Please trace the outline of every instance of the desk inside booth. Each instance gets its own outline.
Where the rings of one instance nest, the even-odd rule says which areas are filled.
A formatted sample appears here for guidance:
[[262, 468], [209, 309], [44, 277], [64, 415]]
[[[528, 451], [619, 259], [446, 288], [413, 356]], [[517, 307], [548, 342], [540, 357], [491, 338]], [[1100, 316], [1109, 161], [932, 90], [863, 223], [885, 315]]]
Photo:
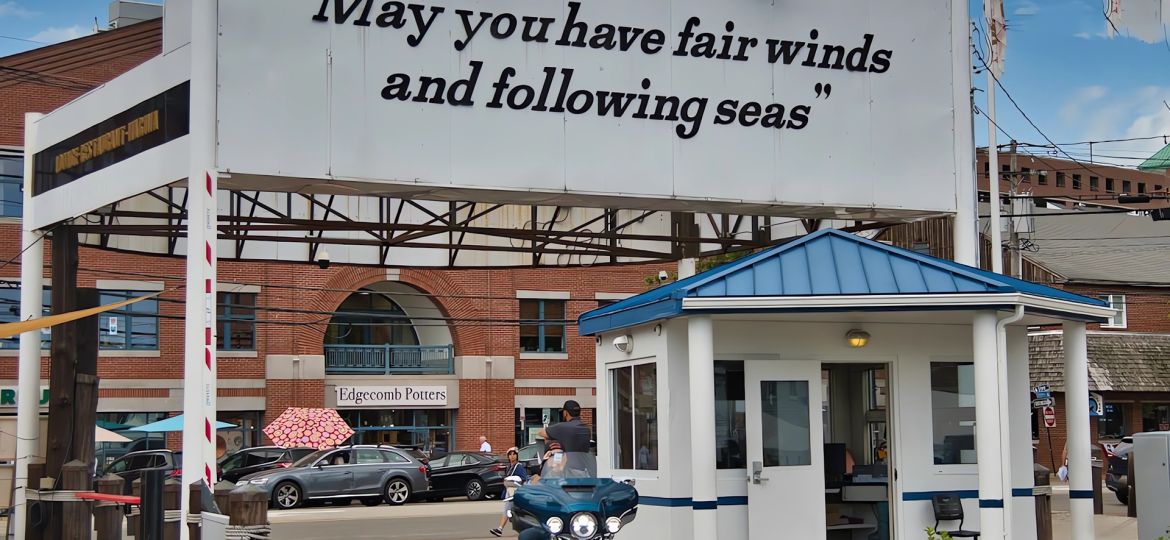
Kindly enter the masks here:
[[827, 478], [825, 493], [827, 527], [829, 540], [889, 540], [889, 487], [886, 465], [856, 466], [853, 474], [844, 475], [839, 481], [830, 483]]

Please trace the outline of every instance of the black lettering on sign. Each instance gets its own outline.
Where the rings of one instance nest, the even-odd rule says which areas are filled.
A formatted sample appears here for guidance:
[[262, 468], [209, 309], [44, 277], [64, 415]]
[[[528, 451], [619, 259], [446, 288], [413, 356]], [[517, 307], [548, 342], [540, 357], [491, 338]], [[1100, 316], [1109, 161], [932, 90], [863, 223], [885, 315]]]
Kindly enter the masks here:
[[39, 195], [183, 136], [189, 134], [189, 106], [190, 82], [185, 82], [135, 105], [34, 155], [34, 171], [33, 196]]

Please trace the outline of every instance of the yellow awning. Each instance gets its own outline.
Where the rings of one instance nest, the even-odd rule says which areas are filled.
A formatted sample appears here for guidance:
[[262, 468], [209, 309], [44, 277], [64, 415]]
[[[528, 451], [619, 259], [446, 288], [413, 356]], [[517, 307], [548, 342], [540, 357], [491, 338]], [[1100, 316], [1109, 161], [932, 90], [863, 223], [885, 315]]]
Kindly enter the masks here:
[[104, 312], [113, 310], [160, 295], [163, 291], [159, 291], [147, 295], [96, 307], [59, 314], [46, 316], [18, 322], [0, 324], [0, 339], [13, 337], [25, 332], [38, 330], [77, 320]]

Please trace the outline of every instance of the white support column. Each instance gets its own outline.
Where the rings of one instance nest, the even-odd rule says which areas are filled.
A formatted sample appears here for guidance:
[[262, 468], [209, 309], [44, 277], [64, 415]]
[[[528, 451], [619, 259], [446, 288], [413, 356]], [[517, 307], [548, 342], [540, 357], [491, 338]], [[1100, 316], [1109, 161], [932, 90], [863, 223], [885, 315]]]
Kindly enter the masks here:
[[[191, 2], [191, 46], [190, 125], [190, 166], [188, 175], [186, 280], [185, 295], [184, 415], [182, 484], [186, 486], [201, 480], [212, 486], [215, 481], [216, 399], [217, 395], [215, 326], [216, 304], [217, 183], [218, 176], [215, 166], [217, 18], [217, 1]], [[188, 514], [188, 497], [181, 498], [182, 515]], [[181, 538], [188, 539], [188, 527], [180, 527]]]
[[693, 534], [694, 540], [718, 538], [717, 515], [717, 466], [714, 440], [715, 418], [714, 381], [714, 345], [713, 322], [709, 315], [688, 317], [688, 344], [692, 470]]
[[973, 324], [973, 338], [976, 420], [976, 446], [978, 466], [980, 521], [981, 538], [985, 540], [1002, 540], [1006, 538], [1005, 529], [1003, 490], [1003, 466], [1001, 452], [1002, 429], [999, 412], [1000, 400], [1000, 390], [997, 363], [998, 340], [997, 335], [997, 317], [995, 311], [980, 311], [975, 314]]
[[1090, 462], [1089, 396], [1086, 325], [1082, 322], [1065, 322], [1063, 326], [1063, 333], [1065, 397], [1065, 416], [1068, 422], [1067, 434], [1070, 510], [1072, 521], [1072, 540], [1090, 540], [1095, 539], [1093, 513], [1092, 470]]
[[[28, 485], [28, 467], [31, 460], [44, 457], [38, 456], [40, 435], [40, 408], [41, 330], [36, 330], [20, 334], [20, 354], [18, 368], [18, 400], [16, 470], [14, 478], [14, 521], [15, 539], [20, 540], [25, 539], [26, 516], [26, 496], [25, 489]], [[23, 214], [21, 247], [25, 250], [21, 256], [21, 321], [42, 316], [43, 292], [43, 246], [40, 232], [23, 225], [31, 222], [32, 210], [33, 157], [31, 153], [35, 137], [36, 123], [42, 115], [38, 113], [25, 113], [25, 144]]]
[[1008, 438], [1005, 445], [1009, 449], [1008, 468], [1011, 473], [1008, 477], [1010, 482], [1006, 487], [1011, 488], [1011, 502], [1006, 510], [1011, 511], [1008, 516], [1013, 540], [1035, 540], [1037, 536], [1034, 498], [1031, 493], [1034, 486], [1033, 475], [1034, 458], [1031, 442], [1031, 397], [1030, 390], [1028, 337], [1026, 328], [1021, 326], [1009, 326], [1006, 334], [1007, 370]]

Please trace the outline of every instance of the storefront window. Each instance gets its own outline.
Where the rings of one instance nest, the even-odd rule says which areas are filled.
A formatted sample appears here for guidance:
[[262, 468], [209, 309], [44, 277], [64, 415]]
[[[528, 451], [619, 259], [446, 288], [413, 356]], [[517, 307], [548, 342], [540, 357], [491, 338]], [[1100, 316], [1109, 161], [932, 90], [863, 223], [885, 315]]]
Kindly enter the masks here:
[[357, 410], [348, 409], [338, 411], [346, 423], [356, 431], [352, 439], [355, 444], [381, 444], [411, 446], [416, 446], [433, 455], [439, 455], [452, 451], [454, 413], [450, 409], [403, 409]]
[[241, 449], [256, 446], [260, 443], [261, 412], [219, 412], [216, 419], [237, 427], [218, 430], [217, 435], [225, 440], [227, 453], [231, 453]]
[[931, 362], [932, 419], [934, 463], [942, 465], [957, 464], [976, 464], [975, 439], [975, 419], [974, 368], [973, 363], [937, 363]]
[[96, 425], [126, 437], [131, 440], [123, 443], [99, 443], [95, 455], [99, 468], [104, 467], [128, 452], [165, 447], [165, 434], [157, 433], [151, 434], [128, 430], [130, 429], [166, 419], [169, 414], [165, 412], [105, 412], [96, 414]]
[[745, 392], [744, 365], [742, 361], [715, 361], [715, 436], [717, 469], [746, 469]]
[[1170, 431], [1170, 404], [1164, 403], [1143, 403], [1142, 408], [1142, 419], [1143, 431]]
[[1103, 410], [1103, 414], [1098, 419], [1099, 438], [1120, 438], [1126, 435], [1125, 415], [1122, 405], [1106, 403]]
[[419, 340], [412, 323], [400, 306], [391, 299], [388, 294], [364, 289], [349, 296], [340, 306], [330, 322], [326, 332], [325, 345], [419, 345]]
[[614, 462], [618, 469], [658, 470], [657, 399], [657, 381], [656, 364], [649, 363], [610, 370], [612, 390], [615, 433]]

